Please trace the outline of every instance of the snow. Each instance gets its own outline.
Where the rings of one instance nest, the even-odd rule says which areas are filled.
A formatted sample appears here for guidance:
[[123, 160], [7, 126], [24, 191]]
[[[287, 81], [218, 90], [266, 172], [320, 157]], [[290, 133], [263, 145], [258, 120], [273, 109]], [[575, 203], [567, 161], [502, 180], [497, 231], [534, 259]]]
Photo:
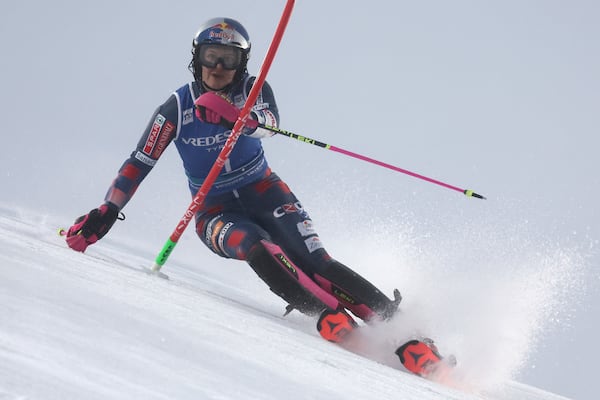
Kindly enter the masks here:
[[[290, 185], [312, 217], [329, 252], [389, 293], [396, 287], [403, 293], [402, 317], [392, 331], [395, 341], [418, 330], [434, 337], [443, 352], [456, 354], [464, 392], [494, 398], [548, 397], [518, 381], [580, 400], [596, 399], [600, 302], [600, 181], [598, 107], [600, 100], [599, 2], [535, 2], [356, 2], [344, 9], [338, 2], [298, 1], [268, 79], [275, 92], [282, 119], [282, 128], [483, 194], [488, 201], [472, 199], [428, 183], [342, 155], [277, 136], [263, 142], [271, 167]], [[365, 399], [391, 379], [396, 399], [427, 390], [426, 398], [446, 389], [352, 355], [317, 338], [313, 322], [295, 313], [282, 320], [283, 303], [269, 292], [246, 265], [212, 256], [192, 232], [186, 232], [164, 269], [171, 281], [155, 279], [137, 271], [149, 266], [191, 199], [176, 149], [167, 150], [125, 210], [127, 221], [117, 223], [108, 236], [82, 256], [67, 249], [54, 231], [99, 204], [122, 162], [132, 151], [153, 110], [177, 87], [189, 81], [190, 42], [200, 23], [213, 16], [232, 16], [243, 23], [253, 39], [249, 71], [257, 74], [282, 10], [278, 2], [199, 2], [120, 1], [84, 2], [35, 0], [3, 3], [0, 43], [3, 53], [0, 102], [5, 115], [0, 133], [5, 150], [0, 158], [0, 297], [0, 400], [18, 398], [93, 398], [212, 397], [196, 388], [250, 397], [250, 389], [258, 384], [264, 397], [290, 390], [303, 399], [329, 394]], [[371, 382], [365, 376], [375, 369], [381, 378]], [[227, 375], [237, 378], [233, 384], [221, 385]], [[352, 366], [341, 373], [332, 365]], [[249, 360], [265, 364], [248, 368]], [[235, 333], [250, 324], [240, 338]]]
[[[165, 279], [147, 273], [158, 250], [134, 241], [108, 236], [83, 254], [70, 251], [56, 232], [64, 221], [60, 216], [47, 215], [1, 203], [0, 208], [0, 329], [0, 399], [282, 399], [328, 399], [340, 397], [362, 399], [558, 399], [562, 397], [522, 384], [497, 374], [492, 364], [478, 377], [469, 371], [472, 360], [459, 358], [452, 385], [425, 380], [405, 372], [393, 356], [377, 361], [379, 355], [367, 358], [321, 339], [314, 328], [315, 320], [297, 313], [283, 317], [283, 303], [269, 292], [244, 263], [219, 259], [202, 248], [197, 249], [197, 257], [177, 257], [177, 249], [162, 270], [170, 277]], [[388, 344], [396, 325], [364, 327], [375, 343]], [[447, 344], [438, 341], [441, 350], [447, 350]], [[405, 314], [410, 315], [410, 304]]]

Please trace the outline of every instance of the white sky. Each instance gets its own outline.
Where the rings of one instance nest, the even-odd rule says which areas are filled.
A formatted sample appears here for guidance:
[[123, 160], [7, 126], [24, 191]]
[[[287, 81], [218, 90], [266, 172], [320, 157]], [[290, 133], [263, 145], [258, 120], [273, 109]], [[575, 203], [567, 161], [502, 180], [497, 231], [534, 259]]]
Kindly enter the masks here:
[[[529, 277], [546, 288], [543, 296], [525, 298], [545, 301], [554, 291], [563, 304], [539, 308], [550, 323], [540, 322], [542, 337], [521, 375], [523, 381], [578, 399], [585, 398], [600, 354], [595, 344], [600, 304], [598, 262], [600, 170], [598, 128], [600, 52], [598, 47], [600, 7], [596, 1], [482, 1], [356, 2], [299, 0], [268, 79], [274, 88], [282, 116], [283, 128], [484, 194], [490, 199], [483, 203], [397, 173], [282, 138], [273, 138], [265, 145], [271, 166], [290, 184], [312, 214], [331, 253], [359, 269], [364, 257], [354, 253], [362, 244], [397, 255], [394, 242], [377, 247], [378, 231], [400, 232], [399, 249], [415, 243], [424, 256], [413, 263], [430, 261], [433, 286], [444, 285], [435, 278], [452, 280], [458, 270], [476, 281], [511, 279], [524, 270], [536, 272], [554, 271], [549, 282], [544, 274]], [[219, 14], [239, 19], [250, 32], [254, 50], [249, 70], [257, 72], [283, 7], [283, 1], [238, 2], [124, 2], [26, 1], [5, 3], [0, 14], [0, 106], [5, 114], [0, 135], [5, 146], [0, 162], [1, 200], [71, 219], [98, 205], [121, 163], [134, 147], [154, 108], [191, 76], [187, 70], [191, 40], [200, 23]], [[126, 210], [129, 219], [121, 231], [161, 245], [190, 201], [175, 151], [169, 150]], [[411, 279], [423, 279], [416, 270], [389, 283], [410, 294]], [[498, 301], [514, 301], [514, 284], [505, 299], [498, 293]]]

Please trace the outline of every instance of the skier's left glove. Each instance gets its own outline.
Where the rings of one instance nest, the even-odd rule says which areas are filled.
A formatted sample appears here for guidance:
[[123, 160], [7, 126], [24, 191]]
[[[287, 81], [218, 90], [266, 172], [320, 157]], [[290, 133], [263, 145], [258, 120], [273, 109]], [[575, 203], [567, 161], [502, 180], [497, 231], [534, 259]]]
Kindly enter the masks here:
[[119, 217], [119, 210], [117, 206], [111, 203], [107, 203], [97, 208], [92, 210], [87, 214], [77, 218], [73, 225], [69, 228], [66, 234], [66, 241], [69, 247], [76, 251], [84, 252], [89, 245], [93, 244], [103, 237], [110, 229]]
[[[207, 92], [198, 97], [198, 98], [195, 102], [196, 111], [195, 112], [197, 118], [204, 122], [214, 124], [218, 124], [230, 129], [232, 129], [239, 116], [240, 111], [229, 99], [214, 92]], [[249, 117], [245, 124], [245, 128], [254, 131], [258, 126], [258, 121]]]

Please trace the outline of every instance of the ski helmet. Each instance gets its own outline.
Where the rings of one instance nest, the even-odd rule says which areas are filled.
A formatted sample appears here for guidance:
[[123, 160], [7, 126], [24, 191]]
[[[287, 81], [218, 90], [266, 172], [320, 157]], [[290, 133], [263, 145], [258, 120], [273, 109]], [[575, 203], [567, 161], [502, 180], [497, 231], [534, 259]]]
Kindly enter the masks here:
[[249, 36], [246, 30], [238, 21], [229, 18], [218, 17], [209, 20], [202, 25], [194, 37], [192, 47], [192, 60], [189, 65], [189, 69], [192, 73], [197, 82], [202, 83], [201, 72], [202, 65], [200, 60], [201, 50], [201, 46], [208, 44], [234, 47], [241, 50], [241, 60], [234, 77], [233, 83], [238, 82], [247, 70], [247, 63], [249, 59], [251, 45]]

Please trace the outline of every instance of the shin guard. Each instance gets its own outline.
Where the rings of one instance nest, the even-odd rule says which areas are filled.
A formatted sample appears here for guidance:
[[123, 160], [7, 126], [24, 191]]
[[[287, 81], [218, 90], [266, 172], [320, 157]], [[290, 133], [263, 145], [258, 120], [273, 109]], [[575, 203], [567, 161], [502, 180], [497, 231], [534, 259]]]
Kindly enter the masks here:
[[400, 292], [395, 289], [394, 294], [395, 299], [391, 300], [386, 296], [371, 283], [354, 271], [337, 261], [332, 261], [325, 270], [318, 274], [315, 274], [315, 279], [324, 289], [333, 294], [340, 300], [344, 307], [352, 311], [357, 316], [366, 321], [371, 319], [377, 316], [382, 319], [387, 319], [391, 318], [398, 308], [401, 299]]
[[259, 277], [269, 286], [270, 290], [286, 301], [292, 309], [296, 309], [305, 314], [312, 315], [317, 315], [326, 308], [337, 309], [340, 305], [337, 299], [323, 289], [294, 264], [285, 254], [280, 247], [265, 240], [261, 240], [248, 254], [247, 261]]

